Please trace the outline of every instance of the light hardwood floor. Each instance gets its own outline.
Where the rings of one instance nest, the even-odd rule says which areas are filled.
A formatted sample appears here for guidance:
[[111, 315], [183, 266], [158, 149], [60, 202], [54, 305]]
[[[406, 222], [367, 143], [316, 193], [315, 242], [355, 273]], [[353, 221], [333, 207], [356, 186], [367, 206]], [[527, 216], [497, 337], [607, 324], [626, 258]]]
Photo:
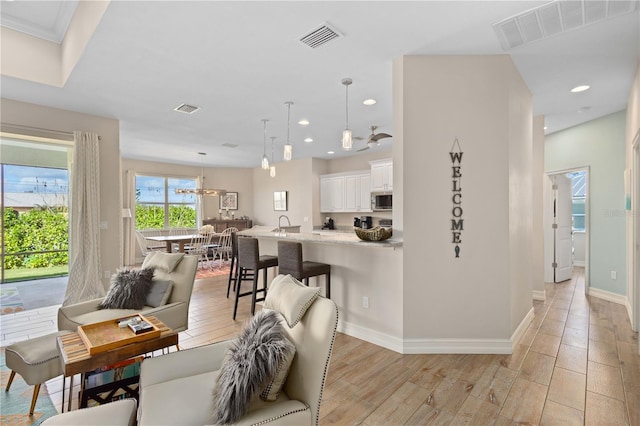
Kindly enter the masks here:
[[[583, 269], [576, 269], [572, 280], [559, 284], [546, 284], [547, 302], [534, 302], [535, 318], [512, 355], [402, 355], [343, 334], [337, 336], [321, 407], [320, 424], [419, 425], [432, 424], [535, 424], [640, 425], [640, 357], [637, 352], [638, 335], [632, 331], [625, 309], [619, 305], [584, 295]], [[180, 345], [186, 348], [230, 338], [236, 335], [249, 315], [249, 298], [241, 298], [237, 321], [232, 321], [233, 299], [226, 299], [226, 281], [223, 277], [196, 281], [190, 311], [190, 328], [180, 335]], [[55, 307], [32, 312], [1, 317], [2, 345], [55, 330]], [[61, 382], [59, 378], [46, 383], [55, 405], [60, 406]]]

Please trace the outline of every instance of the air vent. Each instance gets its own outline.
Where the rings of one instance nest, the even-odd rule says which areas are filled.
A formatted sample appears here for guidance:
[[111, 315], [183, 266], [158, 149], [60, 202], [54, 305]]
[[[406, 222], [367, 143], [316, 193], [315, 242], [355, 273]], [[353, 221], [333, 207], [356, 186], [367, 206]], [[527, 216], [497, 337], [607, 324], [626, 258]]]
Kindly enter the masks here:
[[565, 32], [569, 31], [607, 19], [635, 11], [638, 2], [634, 1], [601, 0], [597, 1], [589, 0], [555, 0], [551, 2], [503, 20], [493, 25], [504, 50], [508, 50]]
[[173, 110], [184, 113], [191, 114], [195, 112], [201, 108], [194, 106], [186, 104], [182, 104]]
[[229, 143], [223, 143], [222, 146], [231, 148], [235, 148], [239, 146], [237, 144]]
[[323, 22], [323, 24], [309, 32], [299, 37], [299, 41], [304, 44], [314, 49], [323, 46], [336, 39], [343, 36], [335, 29], [328, 24]]

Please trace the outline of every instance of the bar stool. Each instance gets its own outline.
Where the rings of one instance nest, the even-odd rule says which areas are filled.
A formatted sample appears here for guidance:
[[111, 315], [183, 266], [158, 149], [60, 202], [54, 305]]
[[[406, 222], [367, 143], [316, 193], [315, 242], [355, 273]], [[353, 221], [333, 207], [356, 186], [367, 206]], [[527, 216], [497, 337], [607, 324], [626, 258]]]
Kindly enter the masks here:
[[[236, 278], [236, 283], [235, 288], [236, 294], [234, 307], [233, 318], [235, 321], [239, 297], [252, 295], [251, 315], [255, 314], [255, 305], [257, 301], [264, 301], [267, 291], [267, 268], [278, 266], [278, 256], [260, 255], [259, 250], [258, 240], [254, 238], [243, 237], [238, 239], [238, 260], [239, 272]], [[249, 281], [253, 281], [253, 286], [252, 290], [241, 294], [241, 285], [242, 281]], [[258, 290], [257, 286], [258, 276], [258, 272], [263, 268], [263, 288]], [[259, 299], [256, 298], [258, 292], [263, 292], [263, 297]]]
[[236, 290], [236, 282], [238, 275], [238, 236], [236, 230], [231, 233], [232, 246], [231, 257], [231, 261], [229, 273], [227, 293], [227, 299], [229, 296], [232, 280], [234, 293]]
[[302, 250], [302, 244], [298, 242], [280, 240], [278, 243], [278, 251], [279, 273], [284, 275], [289, 274], [295, 278], [302, 281], [304, 278], [304, 282], [308, 287], [309, 283], [309, 277], [315, 276], [326, 275], [326, 284], [325, 293], [327, 298], [330, 298], [330, 277], [331, 265], [324, 263], [309, 261], [303, 261]]

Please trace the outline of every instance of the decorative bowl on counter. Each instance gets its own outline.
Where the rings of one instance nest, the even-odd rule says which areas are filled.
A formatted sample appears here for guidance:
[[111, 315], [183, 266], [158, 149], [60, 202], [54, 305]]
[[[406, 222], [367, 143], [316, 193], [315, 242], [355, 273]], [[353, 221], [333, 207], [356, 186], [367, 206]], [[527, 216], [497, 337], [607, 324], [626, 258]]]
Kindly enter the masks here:
[[355, 232], [358, 237], [362, 240], [367, 241], [384, 241], [392, 236], [392, 228], [385, 228], [378, 226], [371, 229], [365, 229], [358, 227], [354, 227]]

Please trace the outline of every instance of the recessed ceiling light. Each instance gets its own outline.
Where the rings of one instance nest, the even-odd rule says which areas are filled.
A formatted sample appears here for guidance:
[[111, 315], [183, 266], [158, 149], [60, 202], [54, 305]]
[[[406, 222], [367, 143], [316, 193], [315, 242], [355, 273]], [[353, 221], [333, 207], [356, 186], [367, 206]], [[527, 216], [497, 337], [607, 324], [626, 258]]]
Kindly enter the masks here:
[[310, 124], [310, 122], [308, 120], [304, 119], [301, 120], [297, 123], [302, 126], [306, 126]]
[[577, 86], [572, 89], [571, 90], [572, 93], [577, 93], [585, 91], [589, 89], [591, 87], [588, 85], [579, 85], [581, 86]]
[[306, 139], [305, 137], [304, 142], [309, 143], [313, 142], [313, 139], [309, 137], [307, 138]]
[[327, 154], [331, 155], [335, 153], [334, 151], [328, 151]]
[[377, 101], [374, 99], [367, 99], [363, 101], [363, 104], [369, 106], [376, 104]]

